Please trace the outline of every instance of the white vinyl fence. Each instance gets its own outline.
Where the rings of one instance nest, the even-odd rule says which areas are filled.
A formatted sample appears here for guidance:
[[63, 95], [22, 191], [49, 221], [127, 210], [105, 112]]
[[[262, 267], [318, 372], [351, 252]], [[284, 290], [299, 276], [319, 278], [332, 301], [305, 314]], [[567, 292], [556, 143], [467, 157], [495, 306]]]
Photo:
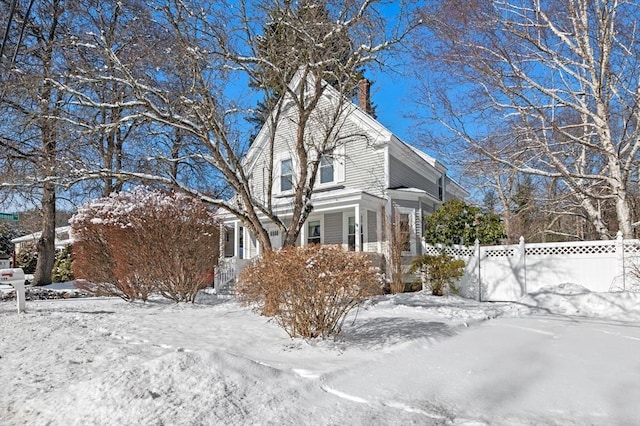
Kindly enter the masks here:
[[[624, 240], [619, 232], [616, 240], [607, 240], [555, 243], [526, 243], [522, 237], [519, 244], [498, 246], [481, 246], [477, 244], [471, 247], [454, 246], [445, 248], [446, 253], [465, 261], [467, 265], [464, 277], [457, 284], [463, 296], [484, 301], [517, 301], [524, 295], [537, 292], [543, 287], [569, 283], [578, 284], [594, 292], [636, 290], [640, 289], [640, 284], [632, 272], [640, 263], [640, 239]], [[440, 249], [426, 245], [423, 249], [424, 254], [437, 254]]]

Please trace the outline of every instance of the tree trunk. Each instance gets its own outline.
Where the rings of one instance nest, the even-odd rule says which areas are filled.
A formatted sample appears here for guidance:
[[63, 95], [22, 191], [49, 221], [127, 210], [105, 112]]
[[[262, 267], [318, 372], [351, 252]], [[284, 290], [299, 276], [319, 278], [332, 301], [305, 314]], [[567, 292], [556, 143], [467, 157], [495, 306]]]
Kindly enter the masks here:
[[629, 239], [633, 238], [633, 231], [631, 223], [631, 211], [627, 196], [626, 190], [622, 187], [618, 189], [616, 201], [616, 209], [619, 231], [621, 231], [624, 239]]
[[607, 226], [602, 219], [599, 209], [594, 206], [590, 199], [589, 199], [581, 195], [581, 205], [584, 209], [589, 219], [593, 225], [597, 233], [602, 240], [607, 240], [612, 238], [610, 234]]
[[61, 95], [57, 94], [50, 79], [54, 70], [54, 51], [56, 47], [56, 37], [58, 29], [59, 19], [63, 11], [61, 1], [55, 0], [52, 5], [53, 18], [51, 22], [42, 57], [43, 61], [42, 66], [43, 73], [42, 77], [43, 85], [40, 93], [41, 103], [41, 117], [39, 117], [39, 125], [42, 141], [41, 166], [43, 170], [42, 174], [44, 178], [42, 198], [42, 234], [37, 243], [38, 256], [33, 284], [37, 286], [47, 285], [52, 282], [52, 272], [55, 260], [55, 227], [56, 205], [56, 188], [54, 183], [47, 179], [55, 176], [57, 165], [57, 148], [58, 124], [54, 118], [60, 113], [59, 109]]
[[51, 183], [45, 183], [43, 190], [42, 210], [43, 214], [42, 223], [42, 234], [37, 243], [38, 256], [33, 284], [37, 286], [47, 285], [52, 282], [52, 274], [55, 258], [55, 214], [56, 210], [55, 206], [56, 198], [54, 185]]

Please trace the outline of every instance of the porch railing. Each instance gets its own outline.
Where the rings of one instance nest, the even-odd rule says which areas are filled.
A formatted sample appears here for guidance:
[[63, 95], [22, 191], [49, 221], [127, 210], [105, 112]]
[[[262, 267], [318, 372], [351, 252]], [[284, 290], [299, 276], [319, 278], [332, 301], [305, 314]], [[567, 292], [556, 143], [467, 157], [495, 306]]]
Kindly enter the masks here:
[[233, 288], [239, 274], [248, 264], [252, 262], [252, 259], [241, 259], [234, 257], [229, 258], [223, 258], [219, 260], [214, 279], [214, 288], [219, 295], [233, 295]]

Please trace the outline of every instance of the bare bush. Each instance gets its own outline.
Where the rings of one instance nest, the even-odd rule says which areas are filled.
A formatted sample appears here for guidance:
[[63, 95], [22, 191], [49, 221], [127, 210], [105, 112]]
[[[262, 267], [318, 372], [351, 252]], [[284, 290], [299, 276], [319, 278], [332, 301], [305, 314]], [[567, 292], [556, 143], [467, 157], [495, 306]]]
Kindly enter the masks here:
[[121, 193], [92, 203], [81, 208], [72, 221], [75, 243], [76, 261], [74, 265], [74, 274], [96, 284], [85, 284], [86, 289], [96, 294], [118, 295], [126, 300], [146, 299], [154, 292], [175, 302], [188, 301], [193, 302], [198, 291], [211, 284], [210, 279], [218, 254], [218, 227], [211, 213], [203, 203], [186, 196], [174, 193], [165, 194], [140, 188], [130, 193]]
[[410, 226], [408, 221], [404, 220], [394, 204], [391, 208], [391, 217], [383, 216], [385, 219], [385, 227], [388, 238], [387, 273], [389, 281], [389, 289], [392, 294], [401, 293], [405, 291], [405, 287], [403, 261], [403, 253], [411, 251], [410, 242]]
[[291, 337], [322, 338], [339, 334], [347, 314], [362, 303], [368, 296], [380, 294], [383, 282], [377, 269], [373, 268], [369, 257], [363, 253], [346, 251], [339, 246], [311, 245], [297, 248], [286, 248], [277, 252], [269, 252], [255, 264], [249, 266], [242, 272], [236, 291], [241, 301], [246, 304], [255, 306], [263, 315], [272, 317]]
[[136, 299], [135, 295], [128, 292], [128, 286], [116, 279], [111, 253], [111, 245], [108, 238], [116, 227], [92, 220], [97, 214], [95, 206], [83, 206], [84, 216], [73, 216], [73, 233], [75, 241], [73, 245], [74, 259], [72, 267], [74, 276], [78, 278], [77, 286], [95, 296], [117, 296], [127, 300], [132, 300]]

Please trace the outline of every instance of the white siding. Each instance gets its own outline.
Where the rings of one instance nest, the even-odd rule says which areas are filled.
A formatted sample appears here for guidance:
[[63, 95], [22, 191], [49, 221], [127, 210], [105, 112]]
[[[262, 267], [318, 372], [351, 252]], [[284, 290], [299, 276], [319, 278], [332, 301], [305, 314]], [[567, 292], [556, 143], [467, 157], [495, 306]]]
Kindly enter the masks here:
[[342, 230], [343, 215], [341, 211], [336, 213], [329, 213], [324, 215], [324, 229], [322, 230], [324, 234], [324, 244], [343, 244], [343, 228]]
[[389, 157], [390, 180], [389, 184], [390, 188], [417, 188], [425, 191], [437, 199], [438, 197], [438, 187], [437, 182], [427, 177], [408, 166], [391, 154]]
[[[373, 146], [374, 141], [371, 135], [357, 123], [357, 118], [353, 113], [353, 106], [351, 112], [347, 111], [343, 114], [343, 118], [339, 125], [332, 129], [328, 128], [328, 124], [332, 121], [327, 114], [322, 112], [324, 107], [330, 110], [329, 101], [324, 101], [310, 120], [308, 126], [306, 143], [310, 153], [314, 151], [312, 147], [322, 144], [326, 138], [337, 145], [335, 168], [335, 182], [333, 186], [360, 189], [373, 194], [381, 196], [385, 187], [384, 150]], [[252, 184], [257, 199], [265, 201], [268, 180], [272, 179], [275, 196], [280, 193], [280, 178], [279, 164], [282, 159], [291, 158], [294, 163], [294, 170], [298, 169], [298, 160], [295, 155], [295, 146], [297, 126], [297, 115], [294, 109], [290, 109], [288, 113], [281, 120], [276, 130], [276, 136], [274, 146], [274, 171], [273, 176], [269, 176], [268, 168], [269, 152], [267, 144], [259, 154], [251, 170]], [[314, 159], [315, 155], [311, 154], [309, 160]], [[316, 187], [320, 183], [317, 178]]]

